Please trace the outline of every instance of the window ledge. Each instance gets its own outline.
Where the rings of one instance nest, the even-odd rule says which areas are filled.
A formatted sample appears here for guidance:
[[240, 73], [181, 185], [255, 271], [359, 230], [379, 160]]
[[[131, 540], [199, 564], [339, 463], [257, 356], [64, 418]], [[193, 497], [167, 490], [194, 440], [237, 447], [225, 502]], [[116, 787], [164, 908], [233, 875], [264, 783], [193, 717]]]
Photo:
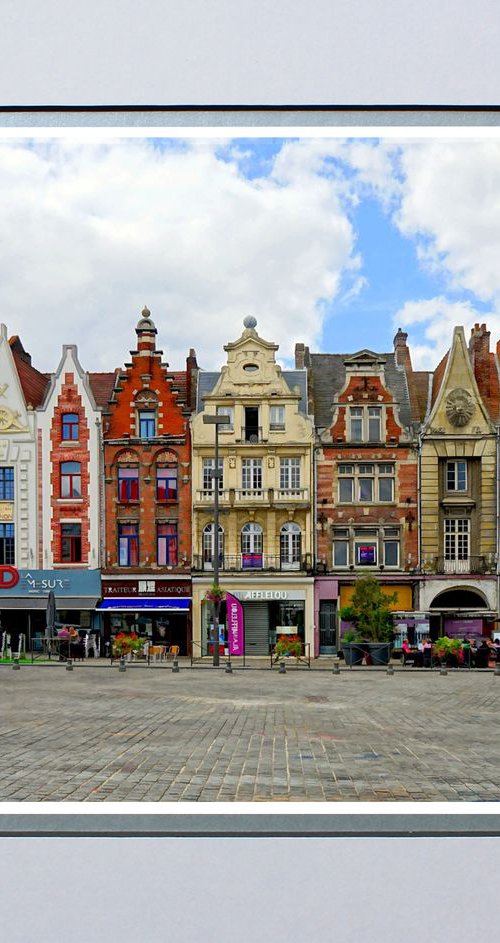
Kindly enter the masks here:
[[70, 498], [58, 498], [57, 501], [58, 505], [62, 505], [67, 506], [65, 505], [83, 504], [84, 500], [83, 497], [75, 498], [68, 497]]
[[61, 439], [59, 443], [60, 447], [80, 447], [82, 443], [78, 440], [67, 440]]

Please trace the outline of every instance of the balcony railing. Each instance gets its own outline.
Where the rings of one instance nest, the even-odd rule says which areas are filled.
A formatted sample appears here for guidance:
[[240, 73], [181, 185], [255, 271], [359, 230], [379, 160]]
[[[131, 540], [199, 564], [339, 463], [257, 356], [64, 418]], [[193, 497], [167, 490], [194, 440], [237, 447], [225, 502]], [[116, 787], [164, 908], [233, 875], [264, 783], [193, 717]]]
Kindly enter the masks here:
[[476, 555], [463, 559], [450, 560], [445, 557], [436, 557], [430, 562], [430, 566], [424, 562], [422, 569], [433, 572], [439, 575], [479, 575], [494, 572], [495, 568], [494, 562], [489, 562], [485, 556], [480, 556]]
[[241, 441], [248, 444], [257, 444], [263, 442], [262, 427], [252, 426], [247, 426], [241, 427]]
[[268, 488], [248, 488], [246, 489], [235, 489], [235, 501], [239, 503], [246, 503], [255, 501], [260, 502], [269, 502]]
[[[213, 506], [215, 498], [214, 497], [214, 489], [198, 489], [196, 492], [196, 502], [209, 504]], [[223, 489], [219, 491], [219, 502], [227, 502], [229, 499], [229, 489]]]
[[[221, 570], [227, 572], [245, 572], [264, 571], [297, 572], [311, 569], [311, 561], [309, 556], [303, 557], [299, 560], [292, 560], [275, 555], [251, 553], [247, 554], [241, 553], [234, 555], [221, 555], [219, 565]], [[193, 556], [193, 570], [213, 571], [213, 561], [200, 556]]]
[[274, 490], [274, 499], [276, 502], [303, 501], [309, 501], [309, 491], [305, 488], [280, 488]]

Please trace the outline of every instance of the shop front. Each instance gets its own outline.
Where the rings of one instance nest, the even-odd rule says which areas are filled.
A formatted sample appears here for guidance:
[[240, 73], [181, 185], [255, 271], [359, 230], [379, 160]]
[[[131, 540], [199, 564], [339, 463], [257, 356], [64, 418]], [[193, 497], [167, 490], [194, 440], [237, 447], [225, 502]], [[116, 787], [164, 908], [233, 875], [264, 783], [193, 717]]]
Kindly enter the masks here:
[[120, 632], [133, 632], [155, 644], [168, 646], [177, 645], [181, 655], [189, 655], [191, 650], [191, 579], [185, 579], [147, 576], [147, 578], [133, 577], [129, 578], [104, 576], [102, 582], [102, 601], [99, 608], [104, 620], [104, 638], [108, 642]]
[[[394, 597], [390, 602], [389, 607], [393, 614], [394, 632], [394, 641], [396, 649], [405, 637], [409, 637], [410, 641], [428, 631], [428, 622], [423, 614], [415, 612], [415, 606], [414, 602], [415, 590], [414, 583], [395, 581], [381, 583], [381, 590], [384, 595]], [[348, 584], [340, 585], [339, 594], [339, 608], [350, 606], [355, 588], [355, 582]], [[342, 636], [348, 624], [339, 620], [339, 645]]]
[[40, 647], [42, 638], [46, 635], [46, 614], [48, 594], [51, 590], [55, 595], [56, 612], [56, 629], [71, 625], [81, 633], [92, 632], [100, 634], [102, 626], [100, 614], [95, 610], [101, 594], [100, 570], [37, 570], [17, 570], [12, 567], [0, 567], [0, 632], [10, 636], [12, 649], [17, 651], [20, 635], [27, 650]]
[[489, 576], [471, 578], [466, 576], [461, 580], [435, 577], [426, 579], [421, 585], [420, 600], [420, 607], [426, 614], [430, 628], [430, 635], [433, 640], [443, 635], [463, 639], [464, 635], [470, 638], [491, 637], [498, 627], [498, 603], [496, 578]]
[[[244, 637], [245, 656], [268, 656], [280, 634], [297, 635], [303, 641], [306, 653], [314, 657], [314, 579], [307, 577], [268, 582], [262, 576], [253, 578], [221, 580], [221, 585], [225, 592], [237, 598], [243, 607]], [[204, 597], [210, 585], [208, 579], [193, 580], [193, 604], [196, 615], [193, 630], [193, 649], [204, 656], [211, 652], [212, 610], [211, 605]], [[227, 604], [223, 602], [220, 613], [219, 636], [221, 646], [227, 647]]]

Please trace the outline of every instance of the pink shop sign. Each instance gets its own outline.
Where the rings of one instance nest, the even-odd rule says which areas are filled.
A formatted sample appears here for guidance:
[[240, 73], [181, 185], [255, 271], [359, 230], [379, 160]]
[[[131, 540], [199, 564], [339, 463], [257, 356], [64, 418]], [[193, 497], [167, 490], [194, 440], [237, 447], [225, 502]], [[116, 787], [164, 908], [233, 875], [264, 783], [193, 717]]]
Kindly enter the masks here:
[[244, 613], [242, 604], [238, 599], [229, 593], [226, 593], [228, 629], [229, 655], [244, 655]]

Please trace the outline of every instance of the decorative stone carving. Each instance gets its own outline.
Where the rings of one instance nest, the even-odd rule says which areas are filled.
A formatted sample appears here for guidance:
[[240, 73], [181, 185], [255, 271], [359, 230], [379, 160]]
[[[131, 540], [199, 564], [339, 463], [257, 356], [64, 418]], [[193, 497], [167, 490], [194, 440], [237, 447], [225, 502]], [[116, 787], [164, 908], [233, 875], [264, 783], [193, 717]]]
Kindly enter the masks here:
[[446, 400], [446, 414], [451, 424], [458, 427], [463, 427], [470, 421], [475, 411], [475, 405], [471, 394], [466, 390], [462, 388], [455, 388], [448, 396]]
[[24, 432], [28, 431], [28, 427], [19, 422], [20, 412], [15, 412], [7, 406], [2, 406], [0, 409], [0, 432], [13, 431], [20, 431]]
[[130, 451], [124, 451], [119, 454], [118, 458], [118, 462], [122, 463], [136, 463], [139, 461], [139, 457], [136, 452]]
[[268, 459], [268, 468], [273, 469], [275, 466], [275, 461], [274, 456], [269, 456]]
[[165, 450], [161, 452], [156, 456], [156, 463], [177, 463], [177, 456], [172, 451]]

